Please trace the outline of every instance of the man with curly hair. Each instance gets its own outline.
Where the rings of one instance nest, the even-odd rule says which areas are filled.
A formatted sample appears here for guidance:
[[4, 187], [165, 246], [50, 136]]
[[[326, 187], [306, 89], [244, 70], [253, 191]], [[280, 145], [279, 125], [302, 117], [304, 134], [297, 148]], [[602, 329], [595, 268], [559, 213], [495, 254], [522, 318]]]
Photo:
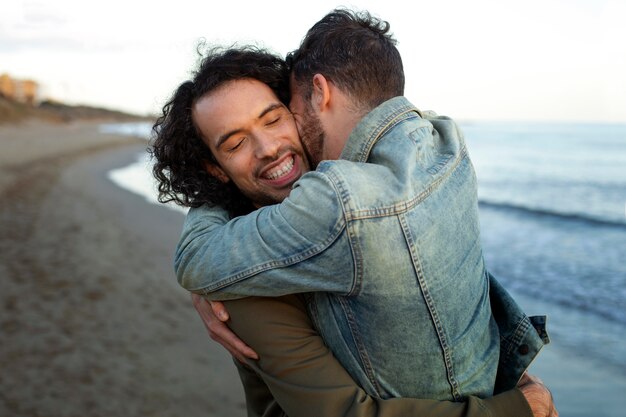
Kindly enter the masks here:
[[[234, 182], [224, 180], [215, 175], [220, 168], [220, 164], [211, 149], [204, 143], [193, 117], [192, 108], [204, 98], [215, 91], [221, 90], [232, 81], [246, 79], [255, 80], [264, 84], [273, 92], [280, 103], [288, 103], [289, 99], [288, 71], [284, 60], [272, 54], [254, 47], [223, 50], [218, 48], [208, 52], [195, 73], [194, 79], [182, 83], [163, 109], [163, 115], [158, 119], [153, 128], [155, 140], [150, 149], [154, 160], [153, 173], [158, 182], [159, 201], [164, 203], [172, 201], [182, 206], [195, 208], [205, 205], [222, 207], [228, 211], [233, 217], [251, 212], [255, 207], [246, 187], [239, 188]], [[271, 195], [256, 195], [255, 199], [270, 204], [281, 200], [289, 194], [290, 185], [281, 185], [280, 190], [273, 190], [268, 185], [263, 192]], [[301, 157], [302, 172], [308, 170], [308, 161]], [[272, 113], [285, 109], [284, 104], [281, 109], [272, 109]], [[298, 140], [297, 147], [302, 151]]]
[[[223, 222], [235, 215], [243, 214], [252, 207], [258, 207], [280, 200], [289, 194], [290, 187], [307, 169], [307, 163], [294, 137], [294, 129], [289, 126], [292, 121], [289, 114], [268, 86], [270, 83], [251, 74], [238, 77], [221, 68], [222, 72], [226, 74], [223, 79], [210, 80], [211, 74], [204, 74], [198, 78], [206, 64], [206, 59], [194, 81], [183, 84], [164, 110], [164, 115], [157, 124], [156, 129], [158, 135], [154, 150], [158, 162], [155, 168], [155, 175], [161, 180], [160, 191], [164, 200], [171, 199], [193, 206], [204, 203], [215, 207], [210, 210], [200, 208], [191, 213], [180, 248], [183, 253], [183, 281], [189, 278], [189, 271], [191, 267], [193, 279], [203, 274], [199, 270], [201, 262], [197, 262], [197, 256], [207, 255], [206, 250], [197, 251], [198, 245], [204, 236], [212, 233], [216, 230], [212, 225], [218, 225], [220, 238], [232, 250], [236, 246], [227, 238], [229, 234], [237, 235], [237, 227], [230, 223], [225, 226], [221, 226]], [[259, 364], [251, 364], [256, 373], [252, 374], [242, 368], [242, 378], [249, 382], [260, 377], [270, 388], [272, 395], [278, 399], [278, 403], [291, 415], [309, 415], [307, 412], [314, 412], [310, 415], [346, 415], [354, 408], [346, 409], [346, 404], [367, 404], [368, 410], [376, 412], [371, 406], [378, 403], [379, 411], [390, 410], [397, 404], [404, 405], [409, 404], [415, 412], [441, 412], [445, 410], [445, 415], [459, 415], [472, 412], [473, 407], [489, 406], [489, 400], [484, 401], [470, 396], [469, 408], [459, 408], [457, 404], [427, 401], [408, 403], [406, 399], [399, 399], [382, 402], [365, 397], [362, 391], [354, 387], [352, 382], [342, 369], [333, 371], [337, 375], [342, 375], [342, 378], [336, 378], [328, 385], [317, 385], [313, 384], [313, 388], [302, 390], [301, 380], [290, 381], [288, 376], [293, 374], [294, 361], [307, 364], [304, 370], [317, 369], [314, 373], [304, 374], [310, 376], [325, 375], [327, 367], [316, 368], [320, 357], [325, 358], [326, 364], [334, 360], [317, 335], [312, 336], [306, 331], [312, 327], [303, 317], [299, 329], [305, 329], [305, 337], [299, 336], [294, 339], [292, 327], [285, 338], [278, 338], [279, 344], [262, 355]], [[329, 145], [329, 139], [324, 137], [324, 129], [311, 116], [311, 107], [306, 104], [306, 99], [316, 100], [327, 105], [331, 96], [339, 101], [346, 101], [346, 97], [333, 90], [336, 86], [329, 86], [330, 76], [326, 78], [314, 76], [312, 91], [300, 93], [297, 85], [298, 73], [297, 67], [299, 60], [306, 65], [306, 60], [301, 60], [302, 47], [293, 57], [294, 65], [294, 91], [298, 92], [291, 101], [293, 109], [299, 110], [301, 132], [308, 138], [308, 150], [313, 159], [336, 158], [343, 147]], [[407, 395], [392, 385], [394, 381], [381, 379], [379, 375], [362, 375], [360, 365], [350, 363], [350, 353], [343, 352], [339, 346], [338, 356], [370, 394], [385, 397]], [[310, 337], [317, 340], [316, 348], [308, 353], [307, 359], [303, 362], [299, 352], [287, 366], [283, 365], [284, 356], [277, 355], [272, 359], [271, 354], [281, 350], [281, 345], [290, 345], [286, 354], [293, 353], [294, 342], [301, 348], [308, 345], [304, 341]], [[452, 388], [450, 399], [461, 400], [473, 394], [490, 395], [493, 387], [493, 380], [485, 382], [492, 386], [485, 392], [475, 388], [459, 387], [454, 378], [448, 378], [448, 382]], [[317, 327], [327, 332], [327, 342], [337, 336], [328, 331], [328, 323], [321, 323], [324, 319], [324, 315], [318, 313], [325, 308], [324, 299], [317, 298], [317, 292], [309, 299], [308, 306], [313, 306], [317, 310], [312, 312]], [[191, 175], [197, 179], [203, 177], [206, 172], [215, 187], [227, 190], [233, 184], [242, 194], [238, 196], [231, 187], [230, 197], [213, 198], [214, 191], [202, 189], [201, 181], [188, 180], [186, 175]], [[257, 249], [231, 254], [246, 256], [259, 249], [259, 245], [268, 245], [268, 250], [272, 251], [282, 244], [275, 238], [281, 238], [285, 230], [279, 227], [274, 229], [276, 236], [266, 235], [257, 242], [254, 238], [252, 244]], [[321, 284], [315, 283], [296, 284], [290, 279], [285, 279], [279, 283], [287, 286], [262, 294], [267, 295], [288, 294], [292, 292], [310, 291]], [[309, 403], [313, 406], [320, 403], [320, 395], [332, 393], [333, 389], [337, 392], [348, 393], [351, 400], [346, 403], [346, 397], [339, 401], [329, 401], [323, 411], [310, 409]], [[230, 294], [231, 286], [227, 286], [226, 297], [258, 294], [254, 284], [235, 288], [235, 293]], [[309, 207], [315, 207], [315, 196], [327, 204], [330, 200], [323, 190], [314, 187], [314, 199], [305, 199]], [[268, 391], [247, 390], [249, 403], [258, 403], [259, 396], [267, 399]], [[389, 349], [389, 354], [393, 356], [391, 345], [403, 341], [392, 338], [383, 341], [382, 355], [385, 356], [385, 349]], [[440, 393], [428, 391], [428, 387], [422, 386], [406, 388], [435, 397], [442, 397]], [[508, 393], [507, 402], [517, 397], [517, 412], [523, 414], [528, 411], [519, 401], [522, 396]], [[355, 114], [371, 108], [372, 104], [368, 102], [359, 102], [357, 106], [350, 107], [351, 111], [356, 110]], [[300, 387], [300, 396], [285, 389], [283, 377], [286, 377], [289, 385]], [[262, 274], [277, 267], [285, 267], [278, 261], [275, 267], [270, 266], [266, 271], [256, 271], [252, 275]], [[226, 264], [225, 268], [230, 268], [239, 261], [223, 258]], [[193, 147], [201, 147], [206, 144], [204, 151], [197, 150], [197, 156], [191, 156]], [[449, 133], [445, 120], [439, 127], [443, 133]], [[237, 245], [247, 246], [244, 235], [238, 239]], [[186, 155], [198, 159], [193, 163], [188, 160], [179, 160]], [[356, 326], [367, 326], [367, 321], [357, 319]], [[343, 131], [349, 134], [352, 127], [349, 120]], [[252, 305], [255, 301], [245, 300], [238, 305]], [[295, 204], [292, 209], [301, 214], [302, 207]], [[274, 374], [266, 372], [271, 366], [279, 371]], [[169, 146], [168, 140], [180, 140], [178, 144]], [[192, 257], [193, 263], [184, 251], [193, 250]], [[346, 292], [341, 290], [323, 287], [325, 291]], [[390, 179], [383, 170], [379, 172], [386, 181]], [[350, 115], [343, 113], [340, 117], [350, 120]], [[444, 358], [447, 354], [439, 336], [440, 347], [444, 349]], [[333, 316], [332, 312], [325, 316], [332, 322]], [[244, 332], [246, 327], [245, 323], [238, 328]], [[481, 362], [481, 366], [491, 366], [486, 361]], [[428, 369], [429, 363], [422, 363], [424, 369]], [[265, 360], [267, 367], [263, 367], [263, 361], [267, 356], [271, 357]], [[181, 270], [180, 256], [176, 263]], [[346, 306], [345, 313], [355, 306]], [[484, 354], [489, 355], [490, 348], [486, 348]], [[387, 409], [383, 404], [395, 404]], [[261, 284], [261, 291], [267, 291], [266, 287]], [[386, 29], [380, 31], [379, 35], [385, 35]], [[177, 197], [178, 193], [185, 194], [183, 198]], [[201, 248], [206, 248], [205, 243], [200, 243]], [[210, 286], [204, 285], [202, 293]], [[282, 303], [287, 306], [292, 299]], [[238, 311], [236, 305], [230, 312]], [[257, 315], [253, 327], [257, 327]], [[220, 211], [215, 205], [226, 209]], [[363, 347], [368, 348], [369, 339]], [[363, 176], [367, 179], [367, 172], [363, 172]], [[288, 250], [288, 246], [277, 250]], [[485, 299], [481, 297], [481, 303], [485, 304]], [[358, 338], [358, 332], [351, 335]], [[415, 111], [422, 119], [420, 111]], [[215, 262], [211, 266], [219, 268]], [[353, 277], [353, 272], [345, 274]], [[497, 364], [497, 354], [493, 365]], [[332, 307], [332, 301], [326, 305]], [[513, 415], [509, 409], [507, 415]], [[233, 324], [237, 327], [234, 316]], [[199, 288], [188, 288], [197, 291]], [[317, 228], [320, 224], [312, 224]], [[301, 305], [297, 309], [303, 311]], [[487, 311], [491, 318], [491, 310]], [[380, 351], [372, 353], [380, 355]], [[330, 117], [337, 117], [337, 113]], [[291, 196], [285, 203], [289, 203]], [[253, 412], [260, 411], [254, 408]], [[408, 414], [405, 408], [404, 415]]]

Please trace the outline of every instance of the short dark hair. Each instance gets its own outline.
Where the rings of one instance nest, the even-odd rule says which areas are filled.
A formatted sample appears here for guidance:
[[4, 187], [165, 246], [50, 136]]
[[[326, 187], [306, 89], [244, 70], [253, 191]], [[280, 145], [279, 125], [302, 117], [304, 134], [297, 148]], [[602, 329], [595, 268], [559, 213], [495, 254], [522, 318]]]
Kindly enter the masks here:
[[162, 109], [162, 114], [153, 126], [153, 140], [148, 150], [155, 161], [152, 172], [158, 183], [159, 201], [163, 203], [172, 201], [185, 207], [198, 207], [205, 204], [223, 207], [234, 216], [252, 211], [253, 207], [251, 201], [240, 192], [232, 181], [224, 184], [205, 170], [205, 163], [217, 163], [207, 145], [202, 141], [201, 136], [192, 119], [192, 109], [197, 100], [229, 81], [248, 78], [260, 81], [268, 85], [283, 103], [289, 103], [288, 71], [283, 59], [265, 50], [252, 46], [229, 48], [213, 48], [206, 53], [192, 79], [182, 83]]
[[310, 99], [312, 92], [312, 77], [318, 73], [335, 83], [342, 91], [350, 96], [356, 105], [364, 110], [369, 111], [388, 99], [403, 95], [405, 81], [402, 61], [395, 40], [389, 32], [390, 26], [388, 22], [371, 16], [369, 12], [357, 12], [345, 9], [335, 9], [319, 21], [308, 31], [299, 48], [287, 55], [287, 64], [298, 87], [306, 100]]

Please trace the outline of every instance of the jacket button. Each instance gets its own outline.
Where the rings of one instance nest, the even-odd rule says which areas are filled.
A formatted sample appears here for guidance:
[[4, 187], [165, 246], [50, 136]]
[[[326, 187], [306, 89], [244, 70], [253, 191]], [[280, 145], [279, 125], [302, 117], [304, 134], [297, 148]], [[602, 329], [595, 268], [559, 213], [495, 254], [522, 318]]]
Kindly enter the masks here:
[[527, 344], [523, 344], [518, 347], [518, 351], [521, 355], [525, 355], [528, 354], [529, 350], [529, 346]]

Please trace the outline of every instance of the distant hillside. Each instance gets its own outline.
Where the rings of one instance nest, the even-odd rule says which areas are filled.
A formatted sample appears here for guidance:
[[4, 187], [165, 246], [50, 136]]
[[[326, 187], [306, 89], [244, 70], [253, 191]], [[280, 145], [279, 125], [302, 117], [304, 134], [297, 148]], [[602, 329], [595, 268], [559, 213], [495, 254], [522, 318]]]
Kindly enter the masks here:
[[77, 106], [72, 106], [57, 102], [49, 101], [43, 101], [37, 106], [32, 106], [4, 98], [0, 95], [0, 124], [15, 123], [31, 119], [37, 119], [60, 123], [68, 122], [76, 120], [85, 120], [124, 121], [150, 120], [154, 119], [146, 116], [140, 116], [109, 109], [81, 105]]

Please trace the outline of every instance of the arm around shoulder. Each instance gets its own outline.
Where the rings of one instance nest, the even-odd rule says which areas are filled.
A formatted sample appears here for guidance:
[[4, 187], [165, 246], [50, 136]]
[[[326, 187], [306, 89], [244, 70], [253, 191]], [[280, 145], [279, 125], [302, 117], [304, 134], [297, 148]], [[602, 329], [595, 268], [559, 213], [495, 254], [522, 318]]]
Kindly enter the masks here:
[[[322, 173], [309, 173], [301, 178], [289, 197], [279, 205], [267, 206], [246, 215], [229, 220], [228, 215], [223, 209], [202, 207], [190, 210], [175, 256], [175, 269], [180, 284], [186, 289], [213, 299], [234, 299], [249, 296], [278, 296], [293, 293], [316, 291], [327, 291], [348, 294], [353, 286], [352, 262], [339, 195], [331, 181]], [[332, 265], [338, 273], [333, 277], [321, 273], [327, 265]]]

